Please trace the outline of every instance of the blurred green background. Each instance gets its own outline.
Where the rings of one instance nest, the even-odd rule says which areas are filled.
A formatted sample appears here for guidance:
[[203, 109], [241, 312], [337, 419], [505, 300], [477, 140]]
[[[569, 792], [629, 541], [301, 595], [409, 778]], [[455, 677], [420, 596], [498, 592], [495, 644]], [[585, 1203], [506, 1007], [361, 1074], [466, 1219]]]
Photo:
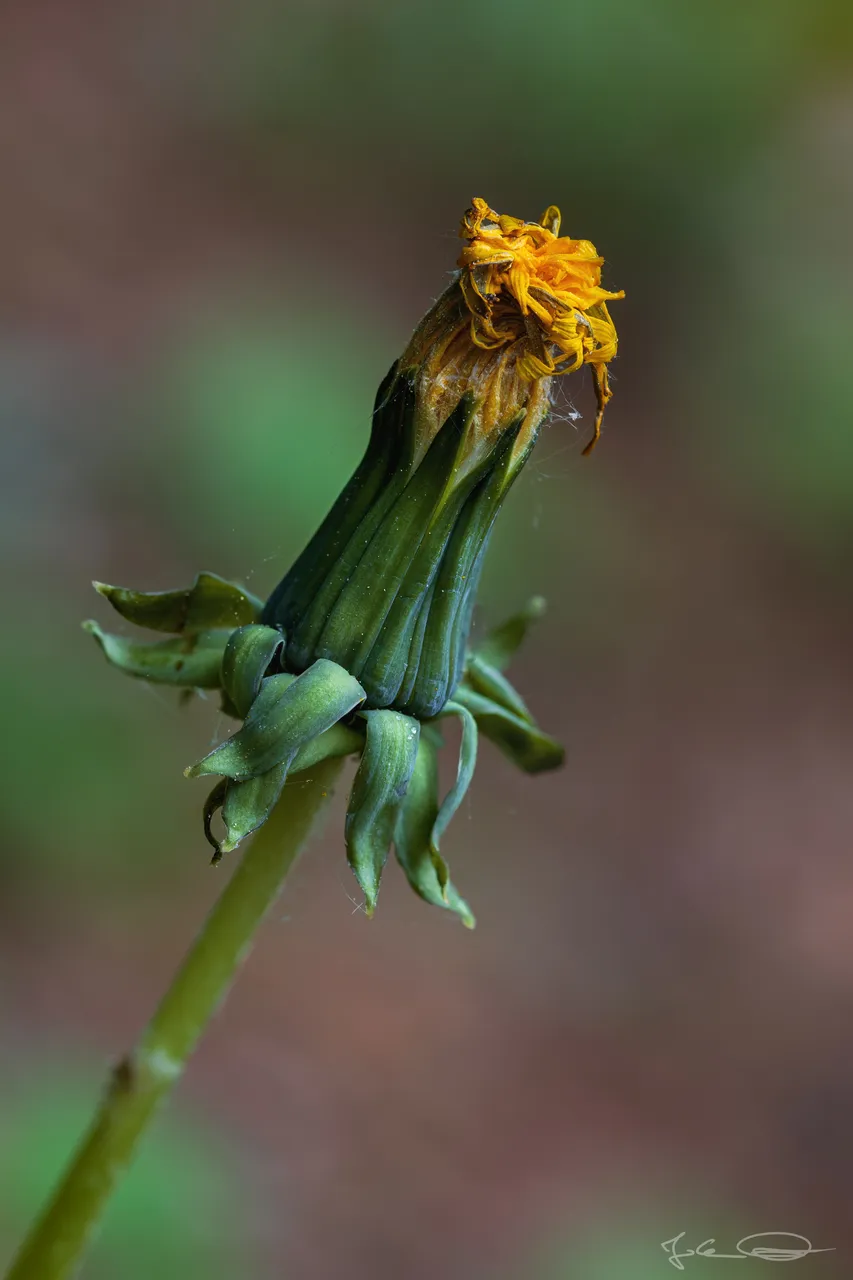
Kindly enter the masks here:
[[853, 607], [853, 303], [853, 10], [847, 0], [581, 0], [325, 3], [10, 0], [0, 16], [0, 70], [7, 104], [0, 127], [0, 418], [3, 428], [3, 842], [0, 851], [0, 1261], [7, 1256], [83, 1125], [108, 1062], [133, 1039], [218, 888], [199, 831], [200, 792], [180, 772], [224, 729], [212, 701], [191, 705], [110, 672], [78, 621], [104, 612], [91, 578], [155, 589], [186, 584], [203, 567], [269, 592], [317, 524], [362, 452], [375, 387], [454, 267], [457, 222], [472, 196], [531, 219], [555, 201], [570, 235], [591, 238], [605, 256], [621, 345], [603, 440], [591, 461], [580, 457], [594, 406], [586, 375], [572, 377], [499, 526], [484, 579], [480, 627], [540, 591], [551, 608], [518, 665], [517, 681], [544, 725], [569, 745], [563, 773], [525, 780], [484, 749], [472, 795], [446, 841], [456, 880], [480, 919], [473, 937], [414, 898], [391, 867], [376, 920], [364, 920], [343, 856], [340, 812], [300, 865], [245, 974], [113, 1209], [83, 1277], [308, 1277], [320, 1280], [641, 1280], [670, 1273], [661, 1243], [682, 1231], [731, 1251], [740, 1235], [774, 1228], [837, 1250], [800, 1264], [827, 1276], [849, 1274], [853, 1180], [853, 788]]

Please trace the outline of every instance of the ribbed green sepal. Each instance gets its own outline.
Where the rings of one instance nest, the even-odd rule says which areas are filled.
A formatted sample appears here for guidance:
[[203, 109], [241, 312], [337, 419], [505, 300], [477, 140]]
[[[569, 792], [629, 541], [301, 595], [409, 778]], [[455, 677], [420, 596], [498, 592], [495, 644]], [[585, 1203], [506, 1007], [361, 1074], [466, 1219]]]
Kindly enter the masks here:
[[471, 461], [469, 432], [477, 405], [470, 393], [464, 395], [421, 457], [416, 455], [418, 422], [415, 406], [416, 371], [408, 370], [393, 378], [378, 398], [370, 444], [363, 460], [332, 512], [264, 609], [264, 623], [287, 630], [285, 670], [302, 671], [319, 656], [341, 664], [361, 682], [370, 708], [392, 708], [425, 720], [437, 714], [461, 679], [473, 600], [491, 525], [525, 457], [512, 455], [522, 419], [509, 423], [477, 461]]
[[[467, 397], [445, 424], [398, 497], [386, 511], [355, 564], [345, 563], [346, 579], [331, 610], [327, 612], [316, 645], [316, 654], [337, 660], [360, 679], [364, 675], [370, 703], [382, 707], [391, 703], [403, 674], [389, 675], [383, 668], [389, 663], [405, 666], [416, 609], [431, 578], [434, 564], [440, 559], [455, 518], [474, 479], [469, 477], [453, 485], [466, 426], [474, 407]], [[317, 609], [326, 611], [323, 597], [307, 611], [310, 624]]]
[[409, 673], [396, 701], [401, 709], [425, 719], [436, 715], [452, 695], [462, 675], [475, 597], [492, 527], [499, 510], [522, 463], [512, 455], [520, 424], [516, 422], [507, 431], [491, 457], [488, 471], [468, 497], [454, 528], [436, 575], [433, 592], [426, 606], [427, 610], [418, 651], [410, 654]]
[[269, 599], [263, 611], [263, 623], [283, 629], [289, 636], [288, 662], [295, 671], [304, 670], [316, 656], [316, 641], [352, 570], [357, 565], [380, 521], [408, 480], [413, 460], [413, 423], [415, 392], [410, 379], [396, 376], [395, 365], [378, 390], [373, 416], [371, 436], [364, 458], [313, 538]]

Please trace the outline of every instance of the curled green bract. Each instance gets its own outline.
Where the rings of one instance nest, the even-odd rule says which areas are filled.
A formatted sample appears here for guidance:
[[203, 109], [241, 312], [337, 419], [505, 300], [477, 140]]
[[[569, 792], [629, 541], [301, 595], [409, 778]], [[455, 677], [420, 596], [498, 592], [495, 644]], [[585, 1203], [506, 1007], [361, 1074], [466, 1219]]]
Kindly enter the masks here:
[[220, 687], [222, 658], [227, 644], [229, 632], [218, 629], [151, 643], [142, 643], [106, 633], [94, 621], [87, 621], [83, 628], [97, 640], [109, 662], [130, 675], [156, 683], [199, 689]]
[[461, 720], [462, 732], [456, 779], [452, 788], [441, 804], [435, 819], [430, 838], [430, 847], [434, 853], [438, 855], [440, 839], [465, 797], [472, 780], [476, 764], [478, 736], [476, 720], [461, 703], [450, 702], [445, 705], [442, 715], [455, 715]]
[[441, 736], [430, 724], [422, 727], [415, 764], [405, 797], [398, 814], [394, 837], [396, 856], [412, 888], [429, 904], [454, 912], [468, 928], [474, 928], [474, 915], [451, 881], [447, 865], [437, 848], [435, 828], [439, 812], [438, 751], [442, 744]]
[[[289, 638], [281, 627], [262, 622], [263, 608], [246, 590], [211, 574], [199, 574], [193, 586], [183, 591], [146, 593], [95, 584], [124, 620], [172, 635], [150, 642], [107, 633], [95, 622], [84, 623], [112, 664], [138, 678], [192, 690], [220, 689], [223, 708], [243, 725], [185, 772], [191, 778], [211, 776], [217, 780], [203, 807], [203, 829], [217, 862], [267, 820], [286, 786], [294, 785], [325, 759], [353, 755], [359, 758], [347, 809], [345, 835], [347, 857], [371, 916], [376, 906], [382, 876], [391, 847], [411, 886], [424, 901], [455, 914], [467, 927], [474, 927], [474, 914], [453, 883], [439, 845], [468, 791], [476, 768], [478, 732], [493, 742], [516, 765], [531, 774], [560, 766], [564, 749], [538, 728], [527, 706], [503, 672], [544, 604], [539, 598], [484, 638], [476, 648], [451, 657], [461, 672], [451, 698], [445, 697], [436, 715], [418, 716], [373, 704], [367, 689], [346, 667], [326, 657], [316, 657], [301, 673], [288, 668]], [[464, 603], [449, 578], [437, 602], [433, 590], [408, 637], [421, 656], [420, 677], [430, 670], [429, 620], [452, 620]], [[438, 755], [443, 742], [440, 724], [452, 716], [462, 725], [456, 778], [446, 797], [439, 798]], [[469, 555], [454, 560], [454, 572], [463, 578], [476, 569]], [[402, 665], [403, 684], [413, 688], [413, 675]], [[378, 678], [375, 656], [365, 669]]]
[[221, 673], [221, 685], [237, 717], [246, 719], [260, 691], [262, 682], [278, 651], [284, 643], [284, 636], [275, 629], [258, 625], [245, 625], [231, 633], [222, 656]]
[[97, 590], [123, 618], [138, 626], [172, 634], [191, 634], [215, 628], [232, 628], [258, 621], [264, 603], [245, 589], [212, 573], [203, 572], [198, 574], [191, 588], [160, 592], [142, 592], [97, 582], [93, 584]]
[[375, 710], [362, 713], [367, 726], [366, 740], [351, 792], [345, 826], [345, 836], [348, 860], [365, 898], [366, 913], [372, 915], [377, 901], [381, 876], [392, 842], [398, 815], [405, 798], [417, 757], [420, 728], [418, 721], [395, 711]]
[[319, 658], [305, 673], [295, 678], [285, 672], [262, 679], [258, 694], [250, 706], [241, 729], [224, 743], [185, 771], [188, 778], [218, 773], [236, 780], [258, 777], [284, 761], [289, 766], [299, 749], [355, 709], [365, 699], [364, 691], [355, 679], [339, 665]]
[[564, 762], [564, 749], [559, 743], [545, 734], [528, 718], [522, 718], [506, 707], [463, 684], [457, 692], [458, 705], [470, 715], [479, 730], [487, 737], [516, 765], [525, 772], [533, 774], [557, 768]]

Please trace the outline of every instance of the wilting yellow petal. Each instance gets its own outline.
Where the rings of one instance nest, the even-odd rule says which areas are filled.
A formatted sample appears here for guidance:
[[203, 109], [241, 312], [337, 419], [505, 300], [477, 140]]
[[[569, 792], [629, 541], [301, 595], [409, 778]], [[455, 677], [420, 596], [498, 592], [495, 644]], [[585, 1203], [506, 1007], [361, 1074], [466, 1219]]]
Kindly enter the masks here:
[[462, 218], [459, 234], [465, 243], [458, 261], [459, 276], [422, 321], [401, 361], [401, 368], [418, 368], [420, 380], [418, 435], [425, 449], [465, 391], [472, 391], [480, 406], [470, 426], [469, 456], [473, 462], [520, 413], [526, 415], [517, 447], [521, 452], [545, 415], [550, 397], [550, 378], [574, 372], [585, 363], [590, 364], [598, 402], [593, 438], [584, 451], [588, 453], [599, 438], [603, 411], [611, 395], [606, 367], [617, 352], [617, 334], [605, 303], [625, 295], [601, 288], [602, 260], [592, 242], [559, 235], [561, 216], [557, 206], [549, 206], [537, 224], [497, 213], [478, 197]]

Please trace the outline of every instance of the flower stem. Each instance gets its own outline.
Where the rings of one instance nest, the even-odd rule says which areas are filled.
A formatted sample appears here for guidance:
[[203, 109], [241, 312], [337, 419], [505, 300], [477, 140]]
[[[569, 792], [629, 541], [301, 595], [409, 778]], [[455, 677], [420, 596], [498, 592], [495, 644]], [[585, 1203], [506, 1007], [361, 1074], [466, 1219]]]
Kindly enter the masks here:
[[276, 897], [338, 775], [343, 761], [333, 758], [314, 767], [308, 780], [296, 778], [286, 786], [274, 814], [258, 834], [211, 912], [136, 1048], [115, 1067], [101, 1105], [53, 1196], [34, 1225], [7, 1274], [7, 1280], [66, 1280], [75, 1274], [87, 1245], [98, 1225], [111, 1192], [130, 1163], [139, 1140], [158, 1107], [175, 1084], [204, 1027], [225, 996], [252, 943], [257, 927]]

